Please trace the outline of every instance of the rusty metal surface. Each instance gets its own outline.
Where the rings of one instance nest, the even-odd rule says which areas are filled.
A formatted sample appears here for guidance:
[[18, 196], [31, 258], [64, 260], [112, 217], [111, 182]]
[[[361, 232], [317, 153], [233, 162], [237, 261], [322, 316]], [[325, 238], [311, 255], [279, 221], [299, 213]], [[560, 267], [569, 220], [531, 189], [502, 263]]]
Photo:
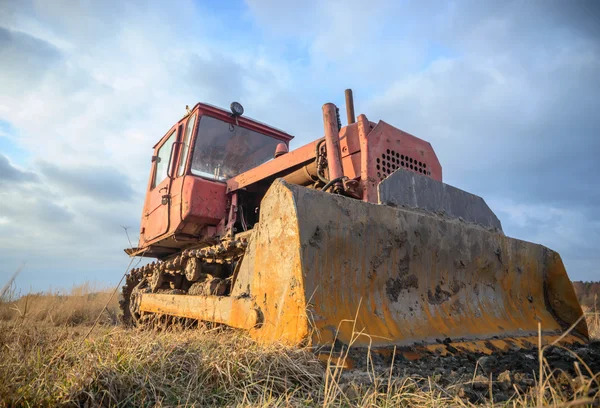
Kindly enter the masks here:
[[[139, 242], [139, 247], [146, 247], [148, 242], [166, 234], [169, 229], [169, 214], [171, 206], [170, 200], [164, 201], [163, 197], [170, 197], [172, 183], [173, 179], [168, 176], [158, 181], [156, 186], [152, 185], [157, 175], [157, 161], [152, 161], [151, 173], [144, 205], [141, 223], [141, 230]], [[155, 148], [154, 156], [157, 157], [160, 149], [164, 148], [168, 149], [169, 162], [166, 169], [167, 175], [173, 165], [171, 158], [174, 152], [177, 148], [177, 142], [181, 136], [178, 125], [175, 125], [161, 143], [158, 144]], [[170, 137], [174, 137], [173, 144], [167, 145]]]
[[346, 89], [345, 92], [346, 109], [347, 115], [347, 124], [351, 124], [355, 123], [355, 115], [354, 106], [353, 93], [351, 89]]
[[286, 171], [297, 166], [304, 165], [315, 159], [315, 149], [318, 141], [315, 141], [292, 151], [286, 154], [263, 164], [255, 168], [227, 180], [227, 192], [229, 193], [245, 187]]
[[[158, 293], [168, 290], [174, 296], [173, 289], [178, 295], [213, 295], [222, 296], [227, 294], [231, 281], [235, 282], [235, 276], [231, 276], [231, 270], [224, 266], [236, 264], [243, 255], [248, 243], [248, 238], [252, 236], [252, 231], [236, 234], [234, 239], [220, 242], [213, 245], [203, 245], [188, 249], [171, 256], [162, 261], [150, 263], [141, 267], [131, 269], [126, 276], [125, 284], [122, 288], [122, 298], [119, 303], [123, 314], [123, 322], [127, 325], [137, 324], [141, 317], [141, 312], [139, 308], [141, 294], [153, 292]], [[177, 309], [168, 312], [177, 315]]]
[[[514, 239], [461, 220], [481, 222], [481, 214], [469, 207], [454, 192], [442, 187], [442, 168], [431, 145], [382, 121], [374, 124], [361, 114], [356, 122], [338, 131], [337, 114], [334, 104], [325, 104], [323, 110], [328, 169], [320, 169], [331, 180], [344, 176], [344, 186], [351, 181], [357, 201], [276, 180], [260, 204], [260, 220], [247, 242], [210, 247], [227, 223], [231, 232], [237, 215], [237, 190], [245, 189], [259, 200], [275, 177], [287, 176], [288, 181], [311, 185], [317, 172], [315, 158], [317, 140], [220, 184], [188, 175], [189, 161], [184, 175], [171, 181], [169, 206], [158, 206], [158, 194], [147, 193], [144, 214], [166, 212], [165, 216], [142, 224], [140, 246], [127, 253], [158, 257], [165, 260], [132, 271], [123, 294], [130, 293], [125, 305], [133, 321], [138, 310], [212, 321], [246, 329], [259, 341], [298, 344], [331, 345], [337, 342], [384, 349], [395, 344], [408, 356], [431, 352], [480, 351], [485, 353], [535, 344], [539, 323], [546, 341], [551, 341], [583, 315], [559, 255], [542, 246]], [[241, 117], [239, 125], [271, 135], [287, 144], [292, 136]], [[198, 271], [196, 258], [205, 262], [228, 262], [228, 276]], [[227, 112], [200, 103], [192, 111], [230, 120]], [[586, 340], [587, 328], [583, 320], [565, 342]], [[186, 295], [150, 293], [152, 275], [156, 293], [168, 287]], [[432, 213], [374, 204], [379, 202], [427, 209]], [[182, 286], [183, 275], [198, 279], [191, 286]], [[434, 214], [441, 207], [452, 219]], [[175, 153], [173, 167], [181, 160]], [[494, 215], [486, 225], [495, 225]], [[185, 117], [174, 128], [183, 125]]]
[[[207, 181], [190, 176], [190, 164], [191, 160], [187, 160], [183, 173], [171, 171], [170, 174], [177, 174], [172, 180], [168, 178], [160, 185], [153, 189], [151, 185], [154, 175], [156, 166], [152, 166], [150, 174], [142, 217], [140, 239], [138, 246], [143, 249], [158, 245], [163, 245], [163, 241], [168, 239], [185, 229], [185, 234], [196, 233], [202, 228], [203, 224], [211, 222], [222, 213], [225, 201], [225, 184], [221, 182], [222, 188], [218, 188], [202, 182]], [[154, 147], [154, 156], [158, 149], [168, 138], [174, 130], [179, 130], [177, 141], [181, 142], [182, 130], [190, 116], [195, 115], [197, 122], [204, 114], [231, 123], [236, 123], [240, 126], [269, 136], [279, 140], [288, 145], [293, 136], [245, 116], [238, 117], [236, 122], [231, 117], [230, 112], [223, 109], [199, 102], [177, 122], [159, 141]], [[182, 159], [179, 147], [172, 157], [171, 169], [178, 169]], [[165, 187], [170, 199], [167, 204], [162, 204], [162, 197], [165, 193], [159, 190]], [[192, 135], [192, 142], [188, 151], [188, 156], [192, 154], [195, 145], [196, 135]], [[219, 198], [214, 195], [215, 189], [224, 191]], [[182, 248], [187, 243], [182, 243]]]
[[380, 120], [375, 126], [367, 120], [366, 116], [360, 114], [358, 118], [360, 144], [363, 155], [361, 162], [361, 182], [364, 193], [364, 201], [377, 203], [377, 187], [379, 183], [400, 167], [426, 176], [438, 181], [442, 182], [442, 167], [430, 143], [398, 129]]
[[[369, 158], [368, 154], [360, 154], [360, 183], [363, 195], [363, 201], [370, 202], [377, 202], [378, 198], [376, 189], [377, 181], [370, 173]], [[368, 144], [367, 141], [367, 137], [371, 130], [371, 125], [365, 114], [360, 114], [357, 119], [357, 134], [361, 153], [362, 151], [366, 152]]]
[[[487, 354], [489, 355], [498, 352], [506, 352], [517, 349], [533, 349], [538, 347], [538, 336], [525, 336], [523, 337], [509, 337], [484, 340], [476, 340], [445, 342], [441, 339], [442, 341], [436, 344], [416, 345], [409, 347], [401, 347], [396, 350], [408, 360], [414, 360], [432, 354], [443, 356], [452, 354], [473, 352]], [[572, 335], [568, 335], [562, 338], [556, 335], [544, 335], [542, 339], [542, 346], [555, 342], [565, 344], [584, 343], [584, 340], [580, 337]], [[383, 354], [394, 352], [390, 347], [372, 348], [375, 353]]]
[[[335, 339], [347, 344], [357, 335], [355, 345], [376, 347], [421, 345], [435, 348], [455, 344], [465, 348], [493, 350], [507, 344], [517, 345], [537, 335], [538, 321], [547, 340], [559, 334], [581, 316], [582, 312], [559, 255], [542, 246], [510, 238], [474, 225], [402, 209], [367, 203], [287, 184], [278, 179], [263, 200], [263, 216], [249, 245], [233, 295], [246, 295], [254, 299], [264, 318], [263, 326], [250, 332], [261, 341], [284, 341], [290, 343], [332, 344]], [[587, 338], [587, 326], [582, 322], [574, 333], [582, 339]], [[576, 341], [572, 335], [565, 340]]]
[[225, 194], [226, 186], [222, 183], [207, 180], [192, 176], [185, 176], [182, 187], [181, 202], [181, 219], [185, 222], [192, 222], [199, 225], [208, 224], [216, 224], [226, 215], [226, 196]]
[[297, 170], [290, 173], [282, 177], [285, 180], [289, 183], [293, 184], [302, 185], [307, 185], [312, 184], [319, 180], [317, 174], [317, 164], [315, 160]]
[[[352, 155], [356, 153], [360, 153], [360, 145], [358, 135], [358, 124], [350, 124], [352, 125], [345, 126], [339, 131], [339, 135], [342, 160], [349, 155]], [[356, 169], [359, 176], [360, 174], [360, 168]], [[348, 176], [348, 174], [344, 174]]]
[[378, 186], [379, 204], [407, 207], [441, 214], [451, 217], [478, 224], [486, 228], [496, 229], [502, 231], [501, 222], [482, 198], [420, 174], [403, 169], [398, 169], [382, 181]]
[[248, 330], [254, 327], [260, 323], [259, 314], [254, 308], [252, 300], [245, 298], [240, 299], [227, 296], [200, 296], [142, 293], [140, 300], [140, 311], [183, 317], [191, 318], [225, 324], [229, 326]]
[[[290, 181], [311, 184], [313, 177], [316, 141], [306, 145], [228, 180], [226, 184], [206, 180], [189, 175], [189, 159], [182, 176], [174, 177], [169, 193], [170, 199], [167, 205], [162, 204], [162, 195], [148, 190], [141, 229], [139, 248], [151, 250], [145, 254], [151, 256], [154, 247], [185, 248], [189, 245], [189, 238], [213, 236], [223, 231], [217, 231], [217, 225], [225, 225], [227, 194], [260, 184], [260, 189], [265, 189], [275, 177], [290, 176]], [[377, 184], [403, 162], [400, 157], [391, 157], [402, 155], [424, 156], [423, 160], [416, 160], [424, 165], [417, 167], [423, 171], [425, 163], [431, 167], [431, 178], [441, 179], [441, 167], [429, 143], [399, 130], [383, 122], [376, 124], [368, 121], [364, 115], [360, 115], [358, 122], [342, 128], [339, 132], [338, 149], [333, 148], [327, 149], [333, 157], [330, 168], [326, 170], [328, 179], [336, 179], [335, 175], [347, 177], [344, 187], [353, 182], [351, 195], [369, 202], [377, 202]], [[291, 136], [242, 117], [239, 125], [268, 134], [287, 143]], [[198, 118], [208, 114], [223, 120], [231, 120], [224, 111], [204, 104], [199, 104], [190, 111]], [[337, 118], [333, 109], [325, 116], [333, 131], [337, 130]], [[172, 129], [183, 127], [190, 116], [186, 115]], [[173, 167], [177, 167], [181, 157], [175, 153]], [[410, 169], [410, 158], [405, 164]], [[194, 150], [191, 145], [188, 155]], [[162, 138], [163, 143], [169, 134]]]
[[232, 288], [231, 297], [252, 297], [261, 313], [262, 321], [261, 328], [250, 331], [251, 336], [264, 343], [281, 342], [291, 344], [302, 343], [309, 338], [309, 327], [307, 313], [307, 301], [302, 274], [302, 267], [299, 249], [298, 220], [293, 207], [294, 203], [291, 191], [283, 187], [283, 181], [276, 181], [261, 204], [261, 209], [264, 215], [249, 241], [237, 278]]
[[[338, 127], [336, 113], [337, 109], [335, 105], [331, 103], [328, 103], [322, 106], [323, 115], [324, 133], [325, 134], [329, 179], [333, 180], [341, 178], [344, 174], [341, 158], [341, 151]], [[341, 188], [341, 182], [335, 183]]]

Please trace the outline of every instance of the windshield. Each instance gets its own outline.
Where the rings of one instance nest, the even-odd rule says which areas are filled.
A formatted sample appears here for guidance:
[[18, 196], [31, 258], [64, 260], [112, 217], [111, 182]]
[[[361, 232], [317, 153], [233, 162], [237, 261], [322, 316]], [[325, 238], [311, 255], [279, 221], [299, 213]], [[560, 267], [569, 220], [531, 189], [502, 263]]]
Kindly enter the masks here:
[[202, 116], [199, 123], [197, 136], [194, 149], [191, 167], [192, 174], [217, 180], [226, 180], [266, 162], [273, 158], [279, 140], [239, 126], [235, 126], [215, 118], [207, 116]]

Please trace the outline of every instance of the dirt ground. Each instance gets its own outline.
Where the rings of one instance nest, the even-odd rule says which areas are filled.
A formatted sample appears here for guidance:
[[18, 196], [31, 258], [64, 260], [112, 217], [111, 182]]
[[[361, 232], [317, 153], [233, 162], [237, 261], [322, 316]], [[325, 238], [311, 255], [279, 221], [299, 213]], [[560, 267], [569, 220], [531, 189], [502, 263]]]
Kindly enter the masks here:
[[[454, 397], [458, 396], [466, 402], [477, 404], [490, 401], [492, 397], [495, 402], [506, 401], [520, 394], [526, 394], [538, 383], [540, 368], [537, 349], [523, 349], [487, 355], [475, 353], [446, 356], [429, 356], [416, 360], [410, 361], [395, 355], [391, 375], [395, 378], [404, 378], [408, 377], [430, 379], [434, 382], [425, 382], [422, 391], [432, 386]], [[598, 384], [600, 380], [600, 341], [594, 341], [585, 345], [572, 345], [567, 348], [554, 346], [543, 350], [544, 377], [568, 397], [572, 397], [578, 388], [587, 386], [586, 394], [600, 404], [600, 396]], [[342, 382], [371, 383], [374, 376], [389, 375], [392, 358], [360, 350], [351, 350], [349, 356], [354, 364], [354, 368], [342, 374]]]

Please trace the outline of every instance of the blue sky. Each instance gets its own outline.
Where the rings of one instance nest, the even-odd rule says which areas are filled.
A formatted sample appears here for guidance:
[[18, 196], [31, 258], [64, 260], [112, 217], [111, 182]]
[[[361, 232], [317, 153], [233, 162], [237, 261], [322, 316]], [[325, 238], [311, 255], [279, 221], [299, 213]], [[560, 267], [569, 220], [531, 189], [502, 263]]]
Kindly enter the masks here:
[[484, 197], [499, 216], [508, 235], [546, 245], [561, 253], [572, 279], [599, 280], [600, 208], [599, 169], [600, 97], [600, 7], [596, 1], [549, 2], [543, 1], [455, 1], [443, 2], [379, 0], [368, 1], [308, 1], [295, 4], [273, 0], [144, 2], [116, 1], [74, 3], [66, 1], [9, 0], [0, 3], [0, 157], [0, 283], [24, 262], [28, 262], [17, 282], [22, 291], [67, 287], [90, 280], [110, 285], [117, 283], [129, 261], [121, 250], [128, 245], [122, 226], [126, 226], [135, 242], [153, 146], [185, 109], [199, 100], [226, 107], [233, 99], [242, 102], [248, 115], [296, 135], [294, 148], [321, 136], [320, 106], [329, 101], [343, 105], [343, 89], [353, 87], [357, 110], [373, 120], [383, 120], [431, 142], [443, 166], [445, 182]]
[[24, 166], [25, 160], [28, 156], [27, 151], [21, 148], [17, 145], [18, 137], [18, 133], [9, 122], [0, 120], [0, 152], [9, 157], [16, 164]]

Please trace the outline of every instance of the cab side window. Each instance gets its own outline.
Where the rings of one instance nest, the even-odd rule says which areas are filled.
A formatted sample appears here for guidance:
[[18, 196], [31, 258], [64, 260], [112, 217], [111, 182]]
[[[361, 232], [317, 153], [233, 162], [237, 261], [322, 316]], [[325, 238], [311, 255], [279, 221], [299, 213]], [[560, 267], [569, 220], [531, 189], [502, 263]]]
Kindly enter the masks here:
[[182, 176], [185, 170], [190, 143], [192, 133], [196, 119], [196, 114], [195, 114], [189, 118], [187, 124], [185, 134], [181, 151], [181, 156], [179, 169], [177, 175]]
[[152, 189], [153, 189], [164, 180], [168, 177], [168, 168], [169, 160], [171, 156], [171, 152], [177, 135], [177, 130], [174, 130], [163, 145], [159, 148], [155, 162], [156, 169], [152, 185]]

